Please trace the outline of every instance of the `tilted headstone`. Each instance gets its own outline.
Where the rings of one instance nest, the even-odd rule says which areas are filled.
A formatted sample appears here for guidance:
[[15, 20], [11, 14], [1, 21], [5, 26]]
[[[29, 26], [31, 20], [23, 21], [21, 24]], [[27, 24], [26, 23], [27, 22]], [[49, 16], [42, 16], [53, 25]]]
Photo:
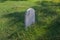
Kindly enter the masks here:
[[25, 26], [26, 28], [32, 24], [36, 23], [35, 22], [35, 10], [32, 8], [28, 8], [30, 9], [27, 9], [25, 16]]

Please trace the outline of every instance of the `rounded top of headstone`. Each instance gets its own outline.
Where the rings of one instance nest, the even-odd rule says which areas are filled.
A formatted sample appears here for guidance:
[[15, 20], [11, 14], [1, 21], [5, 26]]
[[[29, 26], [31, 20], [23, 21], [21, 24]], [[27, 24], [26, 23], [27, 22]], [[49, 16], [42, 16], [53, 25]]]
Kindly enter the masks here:
[[36, 11], [32, 8], [28, 8], [30, 9], [27, 9], [27, 11]]

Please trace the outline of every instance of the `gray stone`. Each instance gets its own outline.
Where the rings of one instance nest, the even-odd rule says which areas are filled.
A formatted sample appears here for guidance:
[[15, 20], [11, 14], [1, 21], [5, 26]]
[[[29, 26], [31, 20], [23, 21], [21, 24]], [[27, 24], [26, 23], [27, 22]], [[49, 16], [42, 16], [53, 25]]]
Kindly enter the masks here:
[[25, 16], [25, 26], [26, 28], [31, 25], [35, 23], [35, 10], [32, 8], [28, 8], [30, 9], [27, 9]]

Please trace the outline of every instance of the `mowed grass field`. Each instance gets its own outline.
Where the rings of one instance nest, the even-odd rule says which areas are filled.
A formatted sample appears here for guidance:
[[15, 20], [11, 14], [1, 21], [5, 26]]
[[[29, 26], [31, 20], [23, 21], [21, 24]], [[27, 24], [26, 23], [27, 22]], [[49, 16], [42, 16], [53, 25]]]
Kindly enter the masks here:
[[[0, 3], [0, 40], [52, 40], [50, 39], [55, 40], [60, 40], [60, 3], [55, 1], [38, 1], [34, 0], [32, 1], [7, 1]], [[36, 11], [36, 23], [32, 25], [27, 29], [29, 30], [25, 30], [24, 22], [26, 10], [31, 7], [34, 8]]]

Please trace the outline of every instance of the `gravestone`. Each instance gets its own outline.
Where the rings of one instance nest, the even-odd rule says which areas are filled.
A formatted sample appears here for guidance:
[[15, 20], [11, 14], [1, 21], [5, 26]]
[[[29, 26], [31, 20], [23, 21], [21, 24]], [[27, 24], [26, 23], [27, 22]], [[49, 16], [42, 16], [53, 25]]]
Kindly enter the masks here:
[[28, 8], [30, 9], [27, 9], [25, 16], [25, 26], [26, 28], [31, 25], [35, 23], [35, 10], [32, 8]]

